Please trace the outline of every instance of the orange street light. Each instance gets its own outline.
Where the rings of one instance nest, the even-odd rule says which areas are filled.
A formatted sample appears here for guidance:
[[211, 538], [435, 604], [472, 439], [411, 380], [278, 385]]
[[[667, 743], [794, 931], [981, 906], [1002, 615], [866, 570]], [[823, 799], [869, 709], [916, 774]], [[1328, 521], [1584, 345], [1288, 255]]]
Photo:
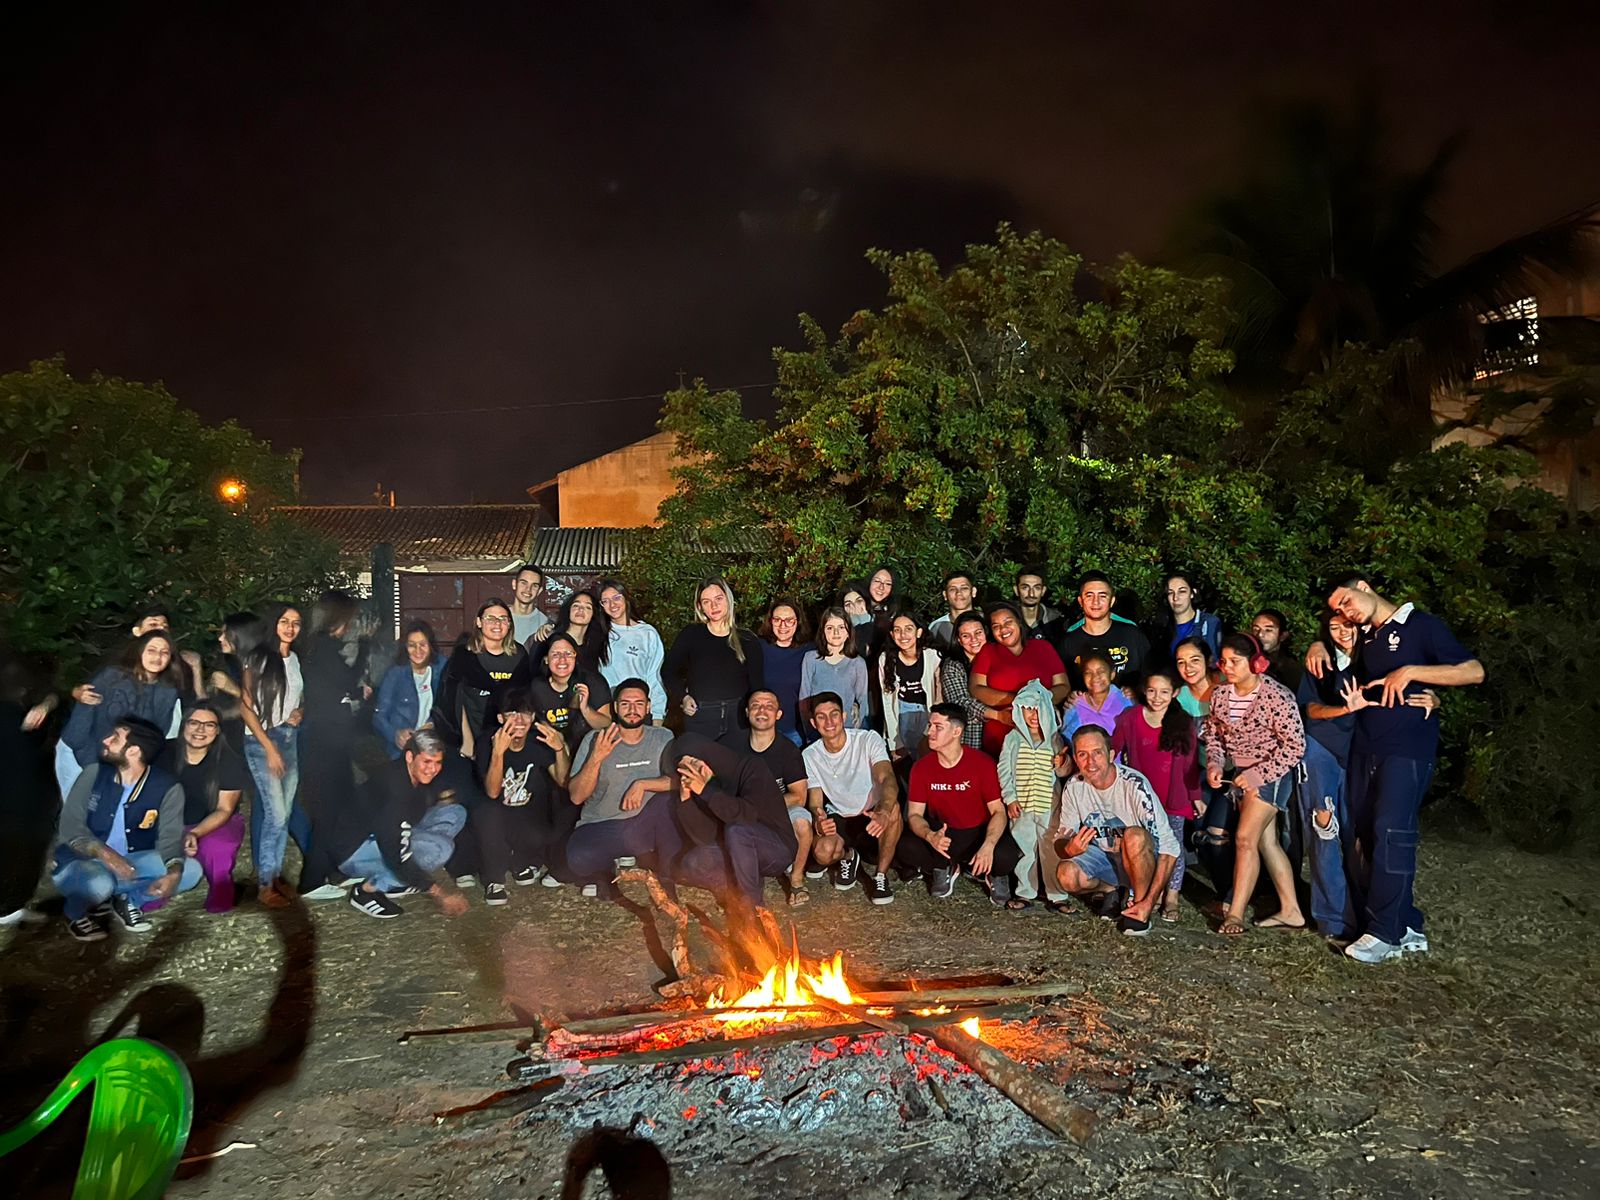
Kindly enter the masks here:
[[230, 478], [221, 482], [218, 488], [218, 493], [221, 499], [230, 504], [239, 504], [245, 499], [247, 491], [246, 486], [242, 481]]

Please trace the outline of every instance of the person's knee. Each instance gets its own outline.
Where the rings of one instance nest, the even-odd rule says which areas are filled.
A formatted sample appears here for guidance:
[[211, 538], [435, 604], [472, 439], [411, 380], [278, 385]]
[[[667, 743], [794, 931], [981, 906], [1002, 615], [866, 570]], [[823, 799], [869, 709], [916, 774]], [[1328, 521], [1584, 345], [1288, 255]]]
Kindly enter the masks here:
[[797, 823], [791, 822], [792, 827], [800, 851], [804, 852], [812, 845], [814, 837], [810, 822]]
[[844, 841], [836, 835], [815, 838], [812, 852], [819, 865], [827, 866], [837, 862], [844, 856]]
[[1124, 831], [1121, 839], [1123, 851], [1126, 855], [1135, 856], [1140, 855], [1151, 849], [1153, 843], [1149, 833], [1145, 828], [1139, 826], [1130, 828]]
[[1092, 880], [1073, 863], [1069, 861], [1061, 861], [1056, 867], [1056, 882], [1067, 892], [1078, 893], [1094, 890], [1096, 883]]

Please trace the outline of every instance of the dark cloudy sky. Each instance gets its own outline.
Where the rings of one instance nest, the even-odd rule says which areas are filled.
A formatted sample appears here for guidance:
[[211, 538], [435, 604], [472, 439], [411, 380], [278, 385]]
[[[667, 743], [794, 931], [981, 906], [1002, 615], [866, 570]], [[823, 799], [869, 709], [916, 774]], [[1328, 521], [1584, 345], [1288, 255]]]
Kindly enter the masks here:
[[1195, 193], [1231, 176], [1246, 111], [1273, 98], [1382, 92], [1407, 154], [1419, 158], [1456, 130], [1470, 135], [1443, 218], [1448, 253], [1459, 255], [1600, 199], [1600, 20], [1592, 4], [1125, 4], [773, 3], [769, 4], [327, 3], [12, 5], [0, 19], [0, 372], [60, 351], [73, 369], [160, 380], [208, 418], [235, 417], [281, 447], [302, 446], [307, 501], [361, 501], [381, 482], [408, 503], [512, 500], [559, 469], [653, 431], [655, 400], [594, 401], [663, 391], [683, 372], [723, 385], [769, 382], [771, 346], [795, 341], [795, 313], [809, 310], [831, 326], [880, 293], [860, 254], [869, 245], [951, 252], [1006, 218], [1048, 230], [1093, 257], [1152, 252]]

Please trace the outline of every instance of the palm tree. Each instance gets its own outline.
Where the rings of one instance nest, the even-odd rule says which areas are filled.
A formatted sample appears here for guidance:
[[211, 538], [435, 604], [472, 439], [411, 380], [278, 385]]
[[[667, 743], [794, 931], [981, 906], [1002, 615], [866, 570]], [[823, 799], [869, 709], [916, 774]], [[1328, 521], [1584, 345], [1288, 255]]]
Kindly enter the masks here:
[[1436, 388], [1468, 380], [1482, 353], [1483, 315], [1531, 294], [1540, 279], [1582, 273], [1600, 262], [1600, 205], [1577, 212], [1440, 270], [1436, 260], [1439, 231], [1434, 215], [1460, 146], [1460, 138], [1449, 139], [1418, 169], [1393, 166], [1388, 128], [1377, 103], [1366, 100], [1345, 113], [1305, 102], [1269, 112], [1251, 138], [1250, 169], [1237, 186], [1203, 199], [1175, 231], [1168, 257], [1188, 271], [1226, 279], [1235, 320], [1230, 339], [1238, 360], [1237, 384], [1247, 397], [1279, 394], [1310, 373], [1329, 367], [1339, 346], [1353, 342], [1398, 349], [1391, 407], [1396, 430], [1412, 436], [1393, 439], [1396, 454], [1413, 448], [1431, 433], [1431, 400]]

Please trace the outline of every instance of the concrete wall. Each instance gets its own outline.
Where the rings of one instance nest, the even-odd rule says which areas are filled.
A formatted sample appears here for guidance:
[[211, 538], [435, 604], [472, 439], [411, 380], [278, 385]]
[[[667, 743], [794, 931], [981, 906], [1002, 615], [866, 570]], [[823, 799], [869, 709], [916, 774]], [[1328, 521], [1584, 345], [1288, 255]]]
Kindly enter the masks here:
[[674, 453], [675, 435], [659, 433], [559, 473], [558, 481], [557, 520], [560, 525], [624, 528], [655, 524], [658, 505], [676, 489], [669, 471], [678, 463]]

